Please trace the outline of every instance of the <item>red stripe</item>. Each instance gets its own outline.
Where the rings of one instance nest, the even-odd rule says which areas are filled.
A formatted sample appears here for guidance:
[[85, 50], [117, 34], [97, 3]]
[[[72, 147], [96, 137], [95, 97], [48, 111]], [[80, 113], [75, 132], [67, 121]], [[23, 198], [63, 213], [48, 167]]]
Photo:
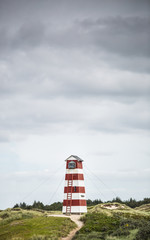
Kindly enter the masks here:
[[82, 162], [80, 162], [77, 160], [67, 160], [66, 165], [67, 170], [68, 168], [68, 164], [69, 162], [74, 161], [76, 164], [76, 168], [82, 169], [83, 167], [82, 166]]
[[76, 188], [74, 187], [64, 187], [64, 193], [70, 192], [75, 193], [85, 193], [85, 187], [80, 187], [76, 186]]
[[86, 200], [64, 200], [63, 202], [63, 206], [86, 206]]
[[65, 180], [84, 180], [84, 178], [83, 174], [66, 174], [65, 176]]

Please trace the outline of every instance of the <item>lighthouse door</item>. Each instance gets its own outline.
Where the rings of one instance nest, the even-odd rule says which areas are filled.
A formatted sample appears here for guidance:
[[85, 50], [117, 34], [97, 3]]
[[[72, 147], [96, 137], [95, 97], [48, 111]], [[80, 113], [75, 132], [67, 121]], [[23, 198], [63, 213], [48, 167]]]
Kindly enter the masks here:
[[67, 193], [67, 203], [66, 210], [66, 214], [71, 214], [71, 210], [72, 198], [72, 193], [73, 179], [69, 180], [68, 179]]

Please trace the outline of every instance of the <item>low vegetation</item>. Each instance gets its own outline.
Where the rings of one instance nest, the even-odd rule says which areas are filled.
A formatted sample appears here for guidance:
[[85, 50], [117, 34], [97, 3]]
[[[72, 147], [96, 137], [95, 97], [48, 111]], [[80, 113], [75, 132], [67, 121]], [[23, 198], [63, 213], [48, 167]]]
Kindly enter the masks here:
[[29, 210], [15, 209], [7, 209], [7, 210], [0, 212], [0, 240], [27, 240], [25, 239], [32, 240], [56, 240], [61, 238], [67, 236], [71, 229], [75, 228], [76, 224], [70, 220], [71, 219], [60, 217], [62, 218], [56, 217], [49, 217], [47, 212], [42, 212]]
[[[77, 232], [73, 239], [76, 240], [93, 240], [97, 239], [110, 240], [150, 240], [150, 199], [146, 198], [143, 200], [138, 202], [130, 199], [127, 205], [118, 198], [116, 198], [109, 202], [102, 203], [102, 200], [93, 200], [95, 201], [88, 200], [88, 213], [82, 216], [81, 219], [84, 223], [83, 227]], [[0, 210], [0, 240], [58, 240], [68, 235], [69, 232], [76, 227], [76, 224], [68, 218], [48, 216], [53, 213], [57, 214], [61, 214], [60, 210], [62, 206], [62, 202], [57, 202], [50, 205], [44, 205], [43, 203], [34, 201], [33, 205], [28, 205], [25, 203], [16, 204], [13, 209]], [[147, 203], [142, 206], [141, 203]]]
[[150, 213], [129, 208], [128, 206], [117, 203], [107, 203], [105, 204], [99, 204], [93, 207], [90, 207], [87, 214], [81, 218], [84, 223], [84, 225], [76, 235], [73, 239], [76, 240], [100, 239], [107, 240], [150, 240]]

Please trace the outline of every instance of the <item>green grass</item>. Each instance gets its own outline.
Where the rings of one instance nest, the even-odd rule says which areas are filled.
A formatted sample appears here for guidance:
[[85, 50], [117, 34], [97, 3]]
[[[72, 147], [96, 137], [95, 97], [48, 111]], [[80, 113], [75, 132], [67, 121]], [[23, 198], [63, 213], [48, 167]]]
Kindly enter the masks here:
[[77, 226], [77, 225], [68, 218], [58, 217], [47, 217], [45, 213], [36, 211], [21, 210], [15, 211], [9, 209], [4, 211], [0, 212], [0, 240], [24, 240], [31, 239], [36, 240], [40, 239], [45, 240], [49, 239], [56, 240], [61, 238], [67, 236], [70, 231]]

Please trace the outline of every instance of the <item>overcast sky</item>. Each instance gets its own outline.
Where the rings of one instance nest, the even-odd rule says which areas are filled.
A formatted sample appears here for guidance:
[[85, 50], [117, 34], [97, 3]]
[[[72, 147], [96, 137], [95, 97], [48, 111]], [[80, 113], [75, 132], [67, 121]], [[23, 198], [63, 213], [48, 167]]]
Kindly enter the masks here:
[[135, 198], [139, 200], [150, 196], [150, 61], [150, 0], [144, 0], [54, 0], [0, 0], [0, 186], [1, 190], [0, 201], [0, 209], [11, 207], [16, 203], [23, 201], [29, 204], [36, 200], [41, 201], [45, 204], [63, 200], [63, 194], [65, 167], [64, 160], [72, 154], [77, 155], [84, 160], [85, 181], [87, 198], [94, 199], [98, 198], [105, 201], [118, 196], [123, 199]]

